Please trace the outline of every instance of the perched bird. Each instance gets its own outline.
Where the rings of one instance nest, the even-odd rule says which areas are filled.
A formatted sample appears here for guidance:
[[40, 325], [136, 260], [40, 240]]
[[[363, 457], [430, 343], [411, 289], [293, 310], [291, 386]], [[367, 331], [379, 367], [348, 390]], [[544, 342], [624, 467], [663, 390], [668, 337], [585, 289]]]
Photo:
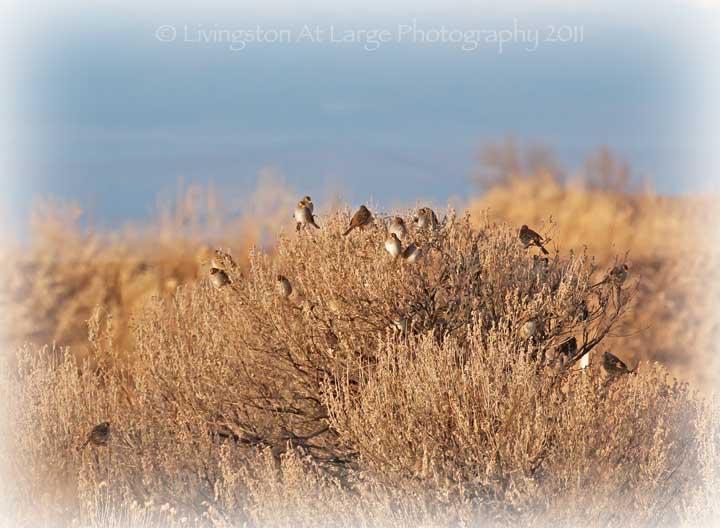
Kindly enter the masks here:
[[385, 248], [395, 260], [399, 257], [402, 251], [401, 243], [399, 238], [395, 233], [391, 233], [389, 238], [385, 242]]
[[82, 449], [89, 444], [92, 444], [96, 446], [103, 446], [107, 444], [110, 434], [110, 422], [105, 421], [99, 424], [94, 427], [89, 433], [85, 442], [81, 447]]
[[328, 329], [325, 332], [325, 339], [330, 349], [333, 350], [337, 347], [339, 341], [337, 336], [332, 330]]
[[583, 300], [577, 310], [576, 315], [580, 320], [584, 322], [588, 320], [590, 316], [590, 312], [586, 301]]
[[561, 343], [557, 347], [557, 354], [561, 357], [568, 359], [573, 358], [576, 354], [578, 350], [577, 340], [574, 336]]
[[353, 216], [351, 220], [349, 228], [343, 233], [343, 237], [347, 235], [355, 228], [367, 226], [372, 220], [372, 214], [369, 210], [365, 205], [361, 205], [357, 212]]
[[621, 374], [630, 373], [630, 370], [624, 362], [610, 352], [606, 351], [603, 358], [603, 366], [606, 371], [610, 374]]
[[288, 278], [282, 275], [278, 274], [277, 277], [277, 291], [282, 297], [287, 298], [291, 295], [292, 291], [292, 286]]
[[422, 249], [414, 243], [410, 243], [405, 249], [402, 254], [402, 258], [409, 263], [415, 263], [421, 258], [422, 254]]
[[604, 284], [610, 284], [614, 286], [619, 287], [624, 283], [627, 278], [628, 274], [629, 268], [627, 264], [623, 264], [614, 266], [607, 274], [605, 278], [601, 281], [593, 286], [594, 287]]
[[312, 200], [310, 196], [305, 196], [300, 202], [300, 204], [303, 204], [312, 214], [314, 211], [314, 206]]
[[390, 234], [395, 233], [399, 239], [403, 240], [407, 235], [407, 231], [406, 226], [404, 220], [400, 217], [395, 216], [391, 221], [388, 230]]
[[538, 247], [543, 253], [547, 255], [548, 251], [544, 248], [543, 243], [543, 237], [533, 230], [528, 227], [527, 225], [523, 225], [519, 232], [519, 237], [525, 248], [527, 248], [532, 245]]
[[211, 267], [221, 269], [226, 269], [230, 268], [233, 269], [237, 267], [236, 263], [230, 254], [226, 252], [219, 249], [215, 249], [213, 256], [211, 260]]
[[212, 284], [215, 288], [220, 288], [231, 283], [230, 279], [225, 271], [219, 268], [211, 267], [210, 272], [210, 280]]
[[534, 336], [537, 330], [537, 323], [533, 320], [529, 320], [522, 325], [520, 329], [520, 334], [523, 339], [528, 339]]
[[297, 206], [294, 213], [294, 217], [296, 222], [296, 230], [299, 231], [303, 227], [307, 225], [311, 225], [319, 230], [319, 226], [315, 221], [314, 217], [311, 210], [307, 206], [304, 201], [300, 201]]
[[392, 325], [395, 330], [403, 334], [406, 334], [408, 329], [408, 319], [405, 317], [399, 315], [394, 317], [392, 321]]
[[436, 229], [439, 224], [437, 217], [434, 211], [428, 207], [424, 207], [419, 209], [417, 214], [414, 218], [414, 222], [416, 223], [419, 228], [424, 229], [425, 228]]

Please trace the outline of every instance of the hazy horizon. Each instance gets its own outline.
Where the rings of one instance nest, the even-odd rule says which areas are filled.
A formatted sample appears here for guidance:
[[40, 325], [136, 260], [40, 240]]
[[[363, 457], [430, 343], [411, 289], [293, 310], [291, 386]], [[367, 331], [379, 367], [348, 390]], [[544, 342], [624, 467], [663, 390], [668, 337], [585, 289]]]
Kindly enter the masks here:
[[[18, 114], [22, 117], [15, 162], [17, 173], [10, 216], [24, 220], [34, 197], [48, 195], [89, 207], [97, 223], [109, 225], [148, 217], [159, 194], [174, 191], [178, 181], [213, 184], [222, 189], [254, 188], [259, 172], [269, 168], [299, 193], [313, 195], [320, 202], [338, 193], [352, 204], [371, 198], [386, 205], [427, 200], [440, 204], [475, 191], [471, 179], [480, 145], [510, 137], [522, 143], [542, 144], [552, 149], [571, 171], [602, 144], [630, 163], [636, 177], [650, 180], [660, 193], [698, 192], [709, 189], [698, 164], [710, 148], [696, 127], [701, 58], [688, 53], [694, 45], [673, 32], [671, 23], [655, 28], [630, 23], [614, 26], [579, 9], [569, 14], [479, 17], [380, 17], [362, 22], [345, 17], [230, 17], [213, 14], [132, 17], [127, 12], [99, 18], [79, 17], [34, 28], [40, 36], [27, 51], [27, 63], [20, 73]], [[582, 29], [583, 42], [540, 42], [532, 52], [533, 42], [512, 40], [500, 52], [490, 43], [466, 52], [456, 43], [388, 42], [369, 52], [362, 43], [319, 42], [252, 44], [233, 52], [227, 42], [196, 42], [222, 29], [291, 29], [296, 37], [304, 25], [342, 31], [385, 29], [397, 32], [398, 25], [414, 23], [423, 31], [443, 26], [456, 31], [518, 29], [547, 37], [548, 24]], [[157, 31], [168, 24], [177, 31], [172, 42], [160, 41]]]

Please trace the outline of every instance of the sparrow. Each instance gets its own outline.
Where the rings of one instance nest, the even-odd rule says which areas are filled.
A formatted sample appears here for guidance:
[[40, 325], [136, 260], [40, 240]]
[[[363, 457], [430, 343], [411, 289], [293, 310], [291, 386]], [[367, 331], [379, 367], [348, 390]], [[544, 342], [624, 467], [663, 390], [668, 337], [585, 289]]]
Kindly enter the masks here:
[[332, 330], [328, 329], [327, 329], [325, 333], [325, 339], [327, 343], [329, 348], [333, 350], [337, 347], [339, 341], [337, 336]]
[[300, 201], [297, 206], [294, 213], [294, 217], [296, 221], [296, 230], [299, 231], [303, 227], [308, 224], [313, 226], [319, 230], [319, 226], [315, 221], [314, 217], [311, 211], [307, 206], [304, 201]]
[[220, 288], [231, 283], [230, 279], [225, 271], [219, 268], [211, 267], [210, 272], [210, 280], [212, 284], [215, 288]]
[[421, 229], [425, 228], [436, 229], [439, 224], [437, 217], [434, 211], [428, 207], [424, 207], [419, 209], [417, 214], [414, 218], [414, 221], [417, 225]]
[[407, 236], [407, 231], [406, 226], [404, 220], [400, 217], [395, 216], [391, 221], [388, 229], [389, 233], [393, 233], [397, 235], [398, 238], [403, 239]]
[[372, 214], [369, 210], [365, 205], [361, 205], [357, 212], [353, 216], [351, 220], [349, 228], [343, 233], [343, 237], [347, 235], [355, 228], [367, 226], [372, 220]]
[[299, 204], [303, 204], [309, 210], [311, 214], [314, 212], [314, 206], [312, 202], [312, 200], [310, 196], [305, 196], [299, 203]]
[[606, 371], [610, 374], [621, 374], [630, 373], [631, 371], [624, 362], [610, 352], [606, 351], [603, 358], [603, 366]]
[[392, 321], [392, 325], [394, 329], [403, 334], [407, 333], [408, 327], [408, 318], [400, 316], [395, 316]]
[[292, 291], [292, 286], [289, 280], [285, 276], [278, 274], [277, 277], [277, 291], [282, 297], [287, 298], [291, 295]]
[[399, 257], [402, 251], [401, 241], [395, 233], [391, 233], [389, 238], [385, 242], [385, 248], [395, 260]]
[[418, 261], [422, 255], [422, 249], [414, 243], [410, 243], [405, 249], [402, 254], [402, 258], [409, 263], [414, 263]]
[[574, 336], [561, 343], [557, 347], [557, 352], [559, 356], [564, 357], [568, 359], [574, 357], [578, 350], [577, 340]]
[[223, 251], [219, 249], [216, 249], [213, 254], [211, 261], [211, 267], [221, 269], [236, 268], [237, 266], [234, 260], [230, 254]]
[[628, 275], [629, 268], [627, 264], [623, 264], [614, 266], [607, 274], [605, 278], [601, 281], [593, 286], [593, 288], [600, 285], [608, 283], [619, 288], [625, 281]]
[[89, 444], [92, 444], [96, 446], [103, 446], [107, 444], [110, 434], [110, 422], [105, 421], [99, 424], [94, 427], [89, 433], [85, 442], [81, 447], [82, 449]]
[[523, 339], [528, 339], [534, 336], [537, 330], [537, 323], [533, 320], [529, 320], [522, 325], [520, 329], [520, 334]]
[[532, 245], [540, 248], [543, 254], [547, 255], [549, 252], [544, 248], [543, 243], [543, 237], [536, 232], [531, 229], [526, 225], [523, 225], [519, 232], [519, 238], [524, 245], [525, 249]]

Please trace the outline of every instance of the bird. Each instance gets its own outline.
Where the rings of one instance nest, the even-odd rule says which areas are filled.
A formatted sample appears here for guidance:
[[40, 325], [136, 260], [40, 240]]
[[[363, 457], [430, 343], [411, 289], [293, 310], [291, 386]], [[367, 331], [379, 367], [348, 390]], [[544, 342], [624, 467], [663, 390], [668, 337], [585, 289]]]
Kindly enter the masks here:
[[416, 223], [418, 227], [422, 229], [426, 228], [435, 229], [439, 223], [435, 212], [431, 209], [427, 207], [422, 207], [424, 208], [419, 209], [417, 214], [414, 218], [414, 222]]
[[328, 329], [325, 332], [325, 339], [329, 349], [334, 350], [337, 346], [339, 341], [337, 336], [332, 330]]
[[391, 233], [389, 238], [384, 243], [386, 249], [395, 260], [401, 255], [402, 250], [401, 241], [395, 233]]
[[422, 249], [414, 243], [410, 243], [405, 249], [402, 254], [402, 258], [407, 262], [412, 264], [418, 261], [422, 255]]
[[577, 340], [574, 336], [561, 343], [557, 347], [557, 353], [558, 355], [567, 359], [574, 357], [578, 350]]
[[315, 221], [315, 219], [309, 207], [308, 208], [306, 204], [303, 200], [298, 203], [294, 213], [294, 217], [296, 221], [296, 230], [300, 232], [300, 229], [306, 225], [311, 225], [319, 230], [319, 225]]
[[391, 221], [388, 229], [389, 233], [393, 233], [397, 235], [398, 238], [403, 239], [407, 236], [407, 229], [404, 221], [401, 217], [395, 216]]
[[523, 339], [528, 339], [534, 336], [537, 330], [537, 323], [533, 320], [529, 320], [522, 325], [520, 329], [520, 334]]
[[406, 334], [408, 329], [408, 318], [400, 315], [396, 315], [392, 320], [392, 325], [393, 329], [401, 333], [402, 334]]
[[231, 282], [227, 274], [224, 270], [215, 267], [211, 267], [210, 272], [210, 280], [212, 284], [216, 288], [221, 288], [226, 285], [230, 284]]
[[282, 297], [287, 298], [291, 295], [292, 291], [292, 286], [288, 278], [278, 273], [277, 278], [277, 291]]
[[372, 220], [372, 214], [369, 210], [365, 205], [361, 205], [357, 212], [353, 216], [350, 222], [350, 227], [343, 233], [343, 237], [347, 235], [354, 229], [359, 227], [363, 227], [369, 224]]
[[623, 361], [613, 354], [607, 351], [605, 351], [603, 359], [603, 366], [606, 371], [610, 374], [621, 374], [630, 373], [631, 371]]
[[220, 249], [215, 249], [211, 261], [211, 267], [221, 269], [236, 268], [237, 265], [231, 255]]
[[85, 442], [80, 448], [83, 448], [89, 444], [92, 444], [96, 446], [103, 446], [107, 444], [110, 434], [110, 422], [106, 421], [95, 426], [89, 433]]
[[543, 243], [543, 237], [533, 230], [526, 225], [522, 225], [519, 232], [519, 238], [524, 245], [525, 249], [532, 245], [537, 247], [546, 255], [550, 253], [544, 248]]
[[603, 284], [610, 284], [619, 288], [623, 284], [627, 278], [629, 270], [628, 264], [623, 264], [614, 266], [607, 274], [603, 280], [596, 284], [592, 286], [593, 288], [599, 286]]
[[302, 204], [309, 210], [311, 214], [314, 212], [314, 206], [311, 197], [306, 195], [303, 198], [300, 202], [300, 204]]

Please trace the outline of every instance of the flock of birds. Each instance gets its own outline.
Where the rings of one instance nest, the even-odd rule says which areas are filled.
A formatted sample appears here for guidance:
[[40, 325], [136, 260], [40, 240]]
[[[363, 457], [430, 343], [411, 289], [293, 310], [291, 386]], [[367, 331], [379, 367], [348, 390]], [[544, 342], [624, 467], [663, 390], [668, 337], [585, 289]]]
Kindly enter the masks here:
[[[402, 243], [409, 235], [404, 219], [396, 215], [390, 221], [387, 228], [388, 236], [384, 244], [386, 251], [395, 259], [401, 258], [409, 263], [416, 263], [422, 256], [422, 248], [412, 241], [403, 250]], [[293, 214], [298, 232], [310, 226], [320, 230], [313, 213], [314, 207], [311, 197], [306, 195], [298, 204]], [[216, 256], [211, 263], [209, 274], [211, 284], [217, 289], [231, 284], [231, 280], [224, 269], [223, 260], [230, 256], [216, 250]], [[550, 254], [544, 246], [550, 241], [526, 225], [522, 225], [517, 236], [525, 248], [536, 247], [545, 255]], [[373, 215], [365, 205], [361, 205], [352, 217], [348, 228], [344, 231], [343, 236], [349, 235], [353, 230], [366, 228], [373, 223]], [[105, 421], [95, 426], [89, 433], [83, 447], [88, 445], [103, 446], [107, 444], [110, 438], [110, 422]], [[606, 284], [619, 289], [627, 278], [629, 269], [626, 263], [613, 267], [601, 281], [591, 288]], [[413, 219], [418, 228], [434, 230], [441, 226], [434, 211], [426, 206], [419, 209]], [[621, 359], [606, 350], [603, 357], [603, 368], [611, 375], [624, 374], [633, 372]], [[288, 277], [277, 274], [277, 291], [280, 296], [287, 298], [292, 294], [293, 289]], [[535, 334], [535, 322], [529, 321], [524, 324], [520, 331], [523, 336]], [[578, 344], [573, 338], [562, 345], [570, 346], [574, 340], [575, 352]], [[568, 350], [567, 355], [572, 355], [572, 351]], [[547, 262], [547, 257], [542, 260]]]

